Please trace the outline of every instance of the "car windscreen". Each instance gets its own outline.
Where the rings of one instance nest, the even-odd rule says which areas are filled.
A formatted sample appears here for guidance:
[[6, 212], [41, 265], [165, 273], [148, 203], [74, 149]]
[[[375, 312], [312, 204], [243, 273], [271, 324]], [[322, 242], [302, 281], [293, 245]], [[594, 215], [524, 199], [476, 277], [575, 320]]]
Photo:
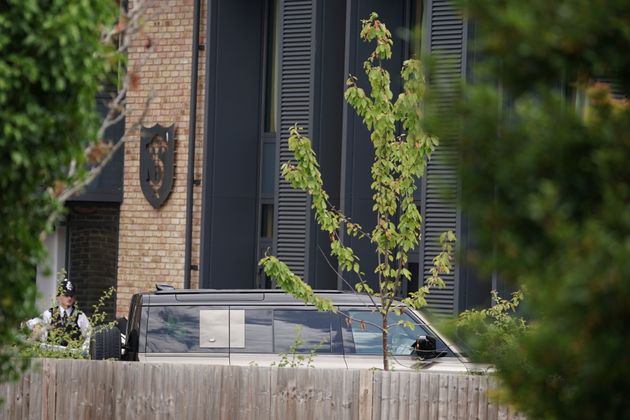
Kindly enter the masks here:
[[[348, 310], [344, 312], [346, 319], [343, 330], [345, 354], [383, 355], [382, 333], [382, 317], [380, 313], [367, 310]], [[387, 319], [388, 323], [388, 350], [392, 355], [401, 356], [414, 354], [414, 345], [419, 337], [426, 336], [436, 336], [427, 327], [414, 318], [404, 312], [399, 315], [390, 312]], [[452, 352], [443, 341], [436, 337], [436, 351], [441, 356], [453, 356]]]

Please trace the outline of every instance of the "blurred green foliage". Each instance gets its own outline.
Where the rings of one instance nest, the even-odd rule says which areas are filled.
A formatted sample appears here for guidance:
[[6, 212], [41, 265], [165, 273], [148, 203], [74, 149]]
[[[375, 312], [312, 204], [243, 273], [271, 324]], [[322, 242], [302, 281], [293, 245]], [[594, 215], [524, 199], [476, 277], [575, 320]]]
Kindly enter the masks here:
[[[21, 321], [35, 315], [36, 286], [34, 281], [36, 264], [41, 263], [46, 251], [41, 240], [41, 232], [50, 232], [51, 214], [60, 213], [63, 205], [55, 198], [55, 192], [84, 174], [84, 149], [96, 139], [98, 124], [95, 97], [114, 63], [112, 48], [101, 42], [101, 32], [114, 24], [117, 10], [116, 1], [62, 0], [4, 0], [0, 9], [0, 284], [2, 292], [0, 299], [0, 380], [16, 377], [24, 366], [14, 358], [14, 345], [20, 342], [18, 328]], [[74, 164], [78, 170], [69, 178], [68, 172]]]
[[537, 0], [520, 1], [514, 0], [453, 0], [464, 8], [464, 13], [469, 15], [477, 35], [473, 44], [489, 59], [484, 61], [495, 75], [515, 92], [526, 92], [535, 84], [557, 85], [561, 78], [585, 82], [594, 75], [615, 75], [621, 83], [625, 83], [626, 92], [630, 86], [630, 56], [626, 53], [630, 40], [630, 7], [626, 0], [595, 1], [591, 0], [565, 0], [559, 1]]
[[[467, 310], [461, 313], [454, 325], [447, 324], [447, 328], [457, 335], [457, 339], [463, 342], [470, 358], [475, 361], [486, 363], [490, 362], [499, 363], [500, 359], [511, 358], [521, 336], [527, 332], [527, 321], [516, 312], [523, 298], [523, 291], [513, 292], [510, 300], [502, 298], [496, 291], [492, 291], [492, 306], [488, 308]], [[456, 326], [456, 330], [451, 329]]]
[[[526, 303], [532, 319], [527, 332], [516, 336], [508, 357], [495, 357], [498, 373], [512, 402], [531, 418], [630, 418], [630, 402], [626, 395], [630, 382], [630, 274], [630, 110], [627, 99], [630, 89], [630, 1], [593, 2], [584, 0], [560, 1], [475, 0], [461, 3], [475, 32], [472, 57], [476, 65], [460, 108], [463, 119], [462, 199], [466, 216], [473, 221], [476, 248], [472, 259], [484, 272], [496, 271], [501, 278], [527, 287]], [[618, 94], [613, 98], [609, 86], [597, 80], [615, 79]]]

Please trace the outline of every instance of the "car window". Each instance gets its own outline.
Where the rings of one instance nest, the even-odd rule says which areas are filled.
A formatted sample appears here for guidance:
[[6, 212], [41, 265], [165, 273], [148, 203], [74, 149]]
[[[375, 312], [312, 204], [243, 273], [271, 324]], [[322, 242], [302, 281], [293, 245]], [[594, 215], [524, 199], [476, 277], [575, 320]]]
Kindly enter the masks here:
[[[230, 349], [232, 353], [273, 353], [272, 332], [272, 317], [273, 311], [270, 309], [244, 309], [244, 346], [238, 346], [232, 345]], [[232, 311], [236, 311], [240, 309], [232, 309]]]
[[150, 353], [229, 352], [269, 353], [273, 352], [272, 341], [272, 309], [254, 309], [201, 306], [164, 306], [162, 307], [150, 307], [148, 322], [146, 351]]
[[150, 353], [153, 352], [164, 353], [195, 352], [204, 351], [199, 345], [199, 308], [192, 306], [166, 306], [164, 307], [149, 307], [149, 314], [148, 318], [146, 351]]
[[[344, 337], [345, 352], [351, 354], [361, 354], [382, 355], [382, 318], [379, 313], [363, 310], [351, 310], [344, 312], [347, 316], [347, 320], [343, 331]], [[388, 316], [388, 348], [392, 355], [410, 355], [413, 350], [412, 346], [419, 336], [428, 335], [435, 336], [406, 313], [398, 315], [391, 312]], [[445, 344], [438, 339], [437, 349], [446, 349]], [[406, 324], [409, 323], [413, 324], [413, 328]]]
[[307, 352], [314, 351], [318, 353], [323, 353], [340, 352], [332, 344], [333, 332], [331, 328], [332, 316], [331, 312], [321, 312], [306, 310], [275, 310], [273, 322], [274, 353], [288, 353], [293, 345], [297, 352]]

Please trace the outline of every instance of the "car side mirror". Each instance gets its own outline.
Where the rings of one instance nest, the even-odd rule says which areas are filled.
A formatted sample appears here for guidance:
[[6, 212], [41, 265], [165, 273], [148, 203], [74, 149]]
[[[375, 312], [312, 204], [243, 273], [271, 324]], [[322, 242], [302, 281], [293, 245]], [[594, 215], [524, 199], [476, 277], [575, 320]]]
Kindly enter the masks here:
[[417, 356], [423, 359], [435, 358], [437, 356], [436, 351], [437, 345], [437, 341], [435, 337], [431, 336], [419, 336], [413, 345], [413, 353]]

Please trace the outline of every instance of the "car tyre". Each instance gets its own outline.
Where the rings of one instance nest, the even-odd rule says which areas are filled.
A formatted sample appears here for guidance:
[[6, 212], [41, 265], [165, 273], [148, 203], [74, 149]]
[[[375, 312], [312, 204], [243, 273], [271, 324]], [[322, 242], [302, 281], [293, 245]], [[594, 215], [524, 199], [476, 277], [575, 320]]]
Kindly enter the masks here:
[[90, 355], [92, 360], [102, 360], [111, 359], [120, 360], [121, 356], [121, 334], [119, 328], [114, 326], [97, 331], [94, 335], [90, 342]]

